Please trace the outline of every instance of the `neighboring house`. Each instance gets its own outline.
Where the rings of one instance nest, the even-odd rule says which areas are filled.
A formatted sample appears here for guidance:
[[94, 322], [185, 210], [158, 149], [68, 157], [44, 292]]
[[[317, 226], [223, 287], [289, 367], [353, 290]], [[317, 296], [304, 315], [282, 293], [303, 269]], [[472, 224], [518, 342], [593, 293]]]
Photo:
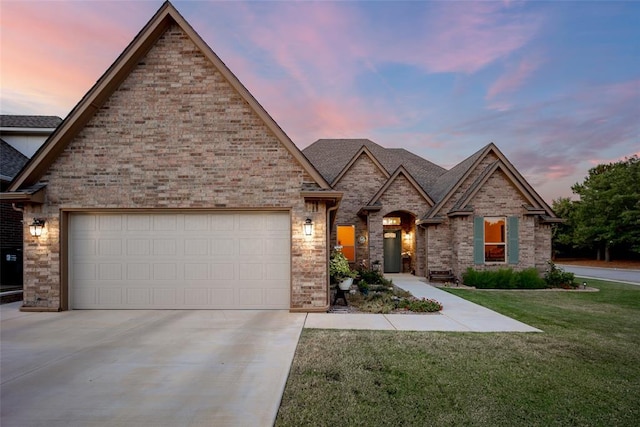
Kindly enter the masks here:
[[20, 115], [0, 115], [0, 137], [6, 142], [25, 156], [30, 159], [49, 136], [63, 120], [56, 116]]
[[[15, 178], [6, 192], [0, 194], [2, 200], [23, 203], [25, 227], [23, 310], [52, 311], [80, 308], [163, 308], [201, 309], [206, 308], [289, 309], [293, 311], [325, 311], [329, 304], [328, 271], [328, 224], [342, 194], [335, 192], [276, 123], [170, 3], [166, 2], [83, 98]], [[41, 237], [30, 236], [28, 226], [35, 219], [46, 220]], [[306, 223], [313, 225], [307, 236]]]
[[331, 244], [339, 246], [351, 262], [379, 268], [388, 273], [411, 272], [420, 276], [428, 276], [430, 271], [449, 271], [458, 279], [467, 268], [483, 269], [504, 267], [544, 269], [551, 256], [551, 224], [559, 221], [551, 209], [493, 143], [489, 144], [448, 171], [403, 149], [387, 149], [367, 139], [321, 139], [302, 151], [334, 189], [344, 193], [331, 236]]
[[[540, 266], [550, 257], [550, 224], [556, 216], [492, 143], [449, 171], [401, 149], [386, 149], [368, 140], [320, 140], [305, 150], [306, 157], [170, 3], [166, 2], [12, 181], [0, 200], [21, 203], [24, 209], [24, 310], [51, 311], [72, 309], [213, 308], [284, 309], [295, 311], [325, 311], [329, 305], [328, 256], [337, 242], [355, 263], [379, 261], [386, 271], [413, 271], [424, 276], [429, 269], [452, 269], [457, 276], [466, 266], [513, 265], [517, 267]], [[29, 224], [46, 221], [40, 237], [29, 235]]]
[[[10, 203], [0, 203], [0, 288], [0, 292], [18, 290], [22, 288], [22, 279], [23, 227], [22, 223], [23, 217], [19, 209], [15, 207]], [[27, 162], [28, 158], [5, 141], [0, 138], [0, 191], [5, 191], [9, 184]]]
[[[27, 162], [30, 157], [40, 148], [47, 138], [63, 120], [59, 117], [53, 116], [19, 115], [0, 115], [0, 135], [1, 147], [0, 158], [1, 162], [0, 179], [0, 191], [5, 191], [11, 181]], [[23, 249], [23, 222], [20, 207], [7, 203], [0, 203], [0, 224], [1, 232], [0, 236], [1, 256], [0, 262], [1, 272], [0, 291], [22, 289]]]

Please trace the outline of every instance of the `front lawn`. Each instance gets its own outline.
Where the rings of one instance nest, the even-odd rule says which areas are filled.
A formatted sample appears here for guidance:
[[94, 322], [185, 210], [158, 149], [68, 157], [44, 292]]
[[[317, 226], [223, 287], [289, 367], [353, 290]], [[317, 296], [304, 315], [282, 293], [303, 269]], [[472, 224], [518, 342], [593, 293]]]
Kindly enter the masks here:
[[417, 425], [532, 426], [635, 426], [640, 416], [640, 287], [589, 280], [589, 286], [600, 288], [598, 293], [534, 291], [495, 291], [489, 292], [455, 289], [446, 290], [542, 329], [545, 333], [467, 333], [313, 330], [303, 330], [276, 422], [278, 426], [368, 425], [373, 426]]

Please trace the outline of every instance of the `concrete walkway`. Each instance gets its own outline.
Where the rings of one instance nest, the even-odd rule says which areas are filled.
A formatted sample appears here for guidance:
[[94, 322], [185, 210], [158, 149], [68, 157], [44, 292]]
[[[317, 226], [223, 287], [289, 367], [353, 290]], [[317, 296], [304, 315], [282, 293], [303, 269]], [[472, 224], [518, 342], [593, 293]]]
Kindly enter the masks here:
[[387, 330], [422, 331], [492, 332], [541, 332], [540, 330], [486, 308], [463, 299], [423, 282], [417, 277], [406, 274], [387, 274], [386, 277], [391, 279], [395, 285], [410, 292], [416, 297], [421, 298], [435, 299], [443, 305], [443, 310], [438, 314], [368, 314], [308, 313], [304, 328], [339, 329]]

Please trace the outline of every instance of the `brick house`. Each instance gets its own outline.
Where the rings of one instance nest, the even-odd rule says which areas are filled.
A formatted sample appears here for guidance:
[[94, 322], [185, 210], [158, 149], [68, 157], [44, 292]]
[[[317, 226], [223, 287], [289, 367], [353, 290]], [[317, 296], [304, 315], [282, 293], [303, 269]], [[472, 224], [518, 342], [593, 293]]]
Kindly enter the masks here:
[[331, 235], [331, 245], [338, 246], [351, 262], [379, 268], [388, 273], [404, 272], [428, 277], [430, 271], [451, 271], [453, 278], [458, 278], [469, 267], [480, 269], [511, 267], [519, 270], [532, 267], [543, 270], [551, 256], [551, 224], [559, 221], [551, 209], [494, 144], [489, 144], [448, 171], [403, 149], [387, 149], [367, 139], [321, 139], [302, 151], [334, 189], [344, 194]]
[[[0, 198], [24, 206], [24, 296], [22, 310], [53, 311], [81, 308], [194, 308], [266, 308], [299, 311], [324, 311], [328, 306], [327, 247], [329, 222], [342, 194], [333, 190], [276, 123], [170, 3], [166, 2], [28, 162]], [[28, 226], [38, 220], [45, 221], [40, 237], [31, 236]]]
[[[368, 140], [320, 140], [301, 152], [292, 141], [171, 4], [166, 2], [70, 113], [0, 196], [1, 200], [20, 204], [24, 210], [24, 295], [22, 311], [54, 311], [72, 309], [220, 309], [288, 309], [292, 311], [326, 311], [329, 305], [328, 256], [338, 242], [354, 263], [380, 261], [385, 271], [412, 271], [423, 276], [431, 269], [452, 269], [457, 275], [468, 265], [541, 266], [550, 256], [552, 211], [492, 143], [449, 171], [404, 150], [384, 148]], [[44, 221], [41, 236], [31, 236], [29, 226]]]

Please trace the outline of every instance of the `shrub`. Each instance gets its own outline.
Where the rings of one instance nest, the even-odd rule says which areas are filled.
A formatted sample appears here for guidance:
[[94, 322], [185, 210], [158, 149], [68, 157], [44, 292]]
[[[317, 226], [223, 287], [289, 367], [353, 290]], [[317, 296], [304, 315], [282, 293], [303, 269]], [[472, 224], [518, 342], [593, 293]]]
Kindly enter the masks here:
[[402, 299], [398, 304], [399, 307], [404, 308], [410, 311], [415, 312], [437, 312], [442, 310], [443, 306], [436, 300], [430, 299], [420, 298], [422, 299]]
[[546, 287], [545, 281], [540, 275], [537, 269], [533, 268], [529, 268], [521, 271], [515, 274], [512, 279], [513, 288], [520, 289], [541, 289]]
[[538, 272], [535, 268], [531, 268], [516, 272], [511, 269], [500, 269], [496, 271], [489, 270], [481, 271], [477, 271], [469, 267], [463, 275], [463, 283], [469, 286], [473, 286], [479, 289], [540, 289], [545, 287], [545, 282], [540, 276]]
[[358, 269], [358, 274], [361, 280], [371, 285], [378, 285], [391, 286], [392, 282], [389, 280], [383, 277], [382, 273], [376, 270], [372, 270], [364, 268]]
[[552, 261], [548, 261], [549, 268], [547, 270], [544, 277], [545, 282], [548, 287], [557, 288], [563, 288], [568, 289], [575, 288], [579, 285], [575, 281], [575, 274], [568, 272], [566, 272], [562, 269], [557, 267]]

